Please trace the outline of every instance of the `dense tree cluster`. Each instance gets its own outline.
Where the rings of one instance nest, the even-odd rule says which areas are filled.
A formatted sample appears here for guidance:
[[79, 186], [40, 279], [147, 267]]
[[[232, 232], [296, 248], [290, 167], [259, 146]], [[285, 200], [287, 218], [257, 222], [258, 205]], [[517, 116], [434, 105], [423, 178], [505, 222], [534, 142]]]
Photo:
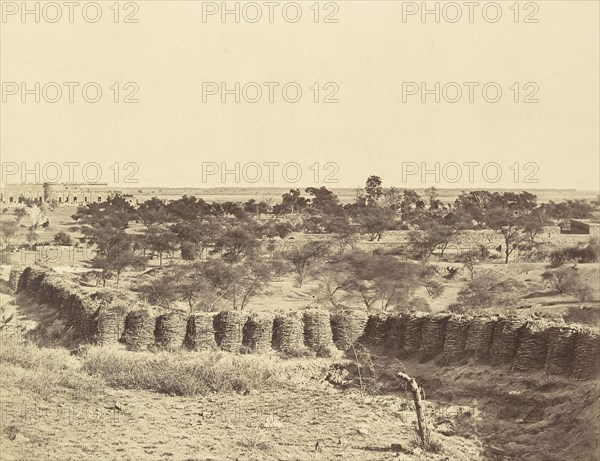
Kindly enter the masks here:
[[[184, 196], [176, 200], [166, 201], [154, 197], [134, 208], [121, 196], [117, 195], [104, 202], [81, 205], [73, 216], [86, 241], [97, 250], [91, 265], [101, 270], [103, 283], [112, 278], [118, 280], [124, 269], [145, 267], [149, 259], [155, 259], [159, 268], [152, 271], [151, 281], [138, 287], [142, 296], [164, 306], [183, 301], [191, 309], [211, 310], [218, 303], [229, 302], [234, 309], [243, 309], [253, 297], [262, 291], [269, 280], [286, 273], [294, 274], [299, 287], [309, 279], [318, 281], [326, 301], [335, 309], [342, 309], [352, 300], [359, 300], [366, 309], [396, 309], [404, 305], [426, 310], [427, 303], [421, 295], [438, 296], [442, 290], [426, 261], [434, 253], [441, 255], [467, 230], [489, 229], [503, 238], [502, 250], [507, 264], [513, 251], [526, 245], [535, 245], [537, 237], [545, 225], [566, 219], [590, 217], [598, 204], [584, 201], [538, 204], [536, 196], [527, 192], [464, 191], [453, 202], [443, 201], [435, 187], [419, 191], [384, 187], [380, 177], [371, 175], [353, 203], [342, 204], [333, 192], [325, 187], [309, 187], [303, 192], [295, 188], [282, 195], [280, 203], [253, 199], [242, 202], [207, 202], [196, 196]], [[391, 251], [368, 254], [354, 249], [359, 240], [380, 241], [387, 231], [406, 229], [410, 251], [403, 260]], [[476, 263], [485, 256], [483, 250], [463, 255], [463, 262], [471, 274], [472, 284], [460, 295], [465, 303], [480, 292], [501, 293], [506, 287], [474, 276]], [[180, 263], [162, 271], [163, 258], [178, 253], [181, 257]], [[293, 232], [305, 234], [295, 239]]]

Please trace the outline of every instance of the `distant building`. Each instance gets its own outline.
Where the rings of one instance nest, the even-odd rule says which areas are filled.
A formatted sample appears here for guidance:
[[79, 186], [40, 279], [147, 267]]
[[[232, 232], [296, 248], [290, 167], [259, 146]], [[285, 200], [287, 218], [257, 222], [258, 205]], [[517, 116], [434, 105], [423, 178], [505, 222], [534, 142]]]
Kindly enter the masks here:
[[571, 234], [586, 235], [590, 235], [597, 238], [600, 236], [600, 221], [592, 220], [577, 220], [571, 219], [569, 233]]
[[40, 183], [36, 184], [4, 184], [0, 189], [0, 204], [15, 205], [25, 202], [29, 200], [35, 203], [49, 203], [54, 202], [60, 204], [79, 206], [77, 205], [93, 202], [102, 202], [115, 193], [109, 189], [106, 183]]

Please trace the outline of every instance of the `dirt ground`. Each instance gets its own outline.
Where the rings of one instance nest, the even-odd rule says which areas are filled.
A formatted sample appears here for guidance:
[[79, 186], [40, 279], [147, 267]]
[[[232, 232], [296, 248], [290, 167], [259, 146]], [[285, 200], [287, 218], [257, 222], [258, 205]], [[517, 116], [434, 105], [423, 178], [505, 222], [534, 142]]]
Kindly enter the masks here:
[[[600, 459], [600, 436], [598, 423], [600, 390], [600, 383], [596, 381], [579, 381], [546, 375], [541, 372], [515, 373], [504, 367], [477, 366], [473, 364], [454, 367], [435, 368], [430, 364], [404, 363], [405, 366], [427, 391], [430, 399], [438, 401], [452, 402], [458, 405], [470, 404], [475, 417], [468, 420], [459, 427], [480, 438], [485, 447], [484, 457], [491, 460], [540, 461], [596, 461]], [[393, 372], [394, 366], [392, 361], [379, 364], [385, 367], [388, 362], [388, 371]]]
[[3, 406], [1, 443], [2, 461], [57, 460], [63, 461], [92, 459], [103, 460], [282, 460], [440, 460], [446, 459], [470, 461], [481, 459], [481, 445], [477, 440], [456, 436], [435, 435], [443, 447], [442, 453], [394, 453], [390, 448], [392, 443], [399, 444], [408, 451], [414, 447], [413, 412], [401, 410], [406, 403], [402, 395], [361, 398], [358, 393], [343, 394], [333, 389], [305, 389], [295, 393], [283, 391], [240, 395], [217, 395], [192, 398], [173, 397], [140, 391], [110, 389], [103, 396], [91, 396], [89, 401], [70, 401], [58, 395], [50, 401], [42, 401], [37, 396], [19, 393], [12, 389], [2, 389]]
[[[170, 396], [147, 391], [108, 388], [98, 394], [76, 399], [68, 392], [42, 396], [9, 385], [1, 388], [0, 448], [2, 461], [57, 460], [179, 460], [184, 461], [257, 460], [331, 460], [540, 461], [594, 461], [598, 459], [597, 402], [600, 389], [596, 381], [580, 382], [533, 373], [512, 373], [507, 369], [468, 364], [450, 367], [439, 367], [429, 363], [401, 362], [376, 355], [380, 386], [379, 394], [362, 396], [358, 389], [339, 390], [318, 378], [294, 382], [294, 386], [269, 391], [255, 390], [229, 394], [218, 393], [194, 397]], [[437, 452], [415, 451], [415, 419], [410, 396], [389, 378], [400, 368], [415, 376], [424, 389], [434, 436], [439, 445]], [[2, 362], [0, 372], [13, 376], [19, 373], [18, 367]], [[75, 363], [80, 359], [72, 356], [69, 360]]]

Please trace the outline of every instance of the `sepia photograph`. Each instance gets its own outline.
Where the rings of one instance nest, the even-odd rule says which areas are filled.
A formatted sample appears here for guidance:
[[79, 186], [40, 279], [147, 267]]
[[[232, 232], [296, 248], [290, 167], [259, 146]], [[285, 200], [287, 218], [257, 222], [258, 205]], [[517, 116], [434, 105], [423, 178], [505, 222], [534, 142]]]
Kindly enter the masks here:
[[405, 1], [401, 0], [216, 0], [0, 0], [0, 461], [600, 461], [600, 3], [596, 0]]

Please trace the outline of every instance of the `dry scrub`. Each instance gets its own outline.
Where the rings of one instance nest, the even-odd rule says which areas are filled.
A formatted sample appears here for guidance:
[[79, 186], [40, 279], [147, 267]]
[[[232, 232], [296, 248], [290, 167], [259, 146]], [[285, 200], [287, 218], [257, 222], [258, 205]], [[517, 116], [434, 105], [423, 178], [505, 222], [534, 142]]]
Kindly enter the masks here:
[[324, 359], [299, 360], [283, 359], [273, 355], [268, 358], [248, 355], [238, 356], [226, 352], [176, 353], [162, 352], [154, 353], [150, 352], [134, 353], [115, 347], [83, 347], [79, 358], [73, 356], [65, 349], [40, 348], [31, 342], [3, 341], [0, 351], [0, 385], [4, 387], [14, 387], [37, 394], [48, 399], [53, 396], [68, 393], [74, 398], [83, 399], [102, 392], [106, 385], [119, 388], [146, 390], [172, 395], [188, 396], [235, 392], [246, 393], [255, 390], [269, 389], [288, 385], [292, 387], [318, 383], [326, 374], [332, 360]]
[[189, 396], [194, 395], [205, 395], [210, 393], [237, 392], [247, 393], [253, 390], [267, 389], [291, 383], [300, 384], [325, 375], [330, 364], [327, 360], [313, 360], [309, 363], [290, 360], [284, 360], [274, 357], [236, 356], [225, 352], [177, 353], [160, 352], [156, 353], [131, 353], [121, 350], [95, 347], [88, 350], [83, 359], [83, 367], [88, 373], [102, 377], [109, 386], [131, 389], [143, 389], [173, 395]]
[[99, 377], [86, 374], [81, 372], [81, 364], [64, 349], [52, 349], [40, 348], [30, 342], [21, 342], [14, 340], [3, 340], [0, 350], [0, 386], [5, 389], [11, 387], [30, 392], [48, 400], [64, 393], [75, 398], [84, 400], [103, 391], [105, 382]]

